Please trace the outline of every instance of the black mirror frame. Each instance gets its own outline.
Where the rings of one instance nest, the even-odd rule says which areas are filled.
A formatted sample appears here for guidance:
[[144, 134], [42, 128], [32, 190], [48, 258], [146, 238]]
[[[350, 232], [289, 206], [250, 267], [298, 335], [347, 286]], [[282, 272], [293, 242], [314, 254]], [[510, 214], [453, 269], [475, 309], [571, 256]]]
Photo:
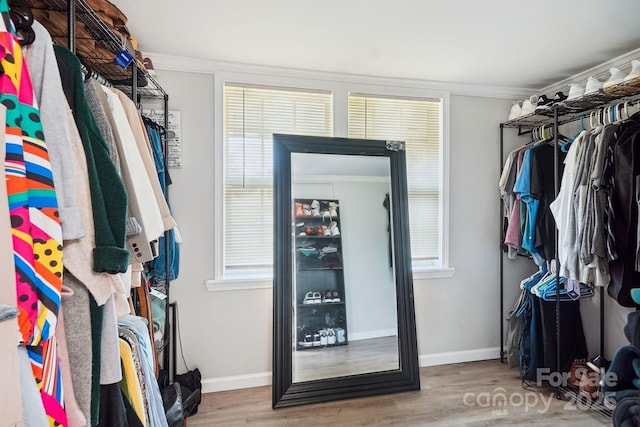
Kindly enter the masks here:
[[[274, 134], [274, 251], [272, 408], [279, 408], [311, 403], [400, 392], [420, 389], [420, 377], [418, 359], [409, 232], [405, 152], [394, 143], [387, 149], [388, 141]], [[291, 153], [309, 153], [378, 156], [390, 158], [392, 203], [394, 263], [395, 270], [400, 370], [376, 372], [336, 378], [292, 383], [292, 333], [293, 281], [292, 238]]]

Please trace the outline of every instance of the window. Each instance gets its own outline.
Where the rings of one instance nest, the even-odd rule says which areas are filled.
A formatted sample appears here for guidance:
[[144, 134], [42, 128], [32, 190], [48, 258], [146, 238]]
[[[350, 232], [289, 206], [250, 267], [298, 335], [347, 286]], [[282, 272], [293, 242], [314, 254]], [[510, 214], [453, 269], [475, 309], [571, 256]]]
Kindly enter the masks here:
[[442, 267], [442, 160], [442, 103], [440, 99], [420, 99], [353, 94], [349, 94], [348, 109], [348, 136], [354, 138], [393, 140], [400, 140], [406, 142], [407, 177], [411, 246], [414, 268]]
[[224, 184], [223, 255], [224, 277], [244, 275], [248, 273], [270, 274], [272, 269], [273, 239], [272, 173], [272, 137], [274, 133], [326, 136], [332, 136], [332, 95], [330, 91], [300, 90], [289, 88], [265, 87], [234, 84], [224, 84], [224, 127], [223, 131], [224, 157]]

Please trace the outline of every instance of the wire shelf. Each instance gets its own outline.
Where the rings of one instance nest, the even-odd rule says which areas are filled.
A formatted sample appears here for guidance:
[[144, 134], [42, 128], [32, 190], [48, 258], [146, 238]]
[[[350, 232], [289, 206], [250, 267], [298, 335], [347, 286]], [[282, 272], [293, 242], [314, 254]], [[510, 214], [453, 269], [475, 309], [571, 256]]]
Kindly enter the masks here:
[[[127, 94], [132, 95], [132, 74], [131, 65], [124, 70], [113, 60], [119, 51], [126, 50], [135, 58], [135, 51], [126, 36], [118, 33], [110, 26], [83, 0], [75, 0], [76, 4], [76, 53], [83, 63]], [[25, 4], [32, 9], [35, 18], [50, 32], [54, 43], [68, 47], [68, 0], [25, 0]], [[132, 65], [137, 67], [137, 92], [141, 97], [163, 98], [167, 95], [161, 85], [149, 73], [139, 60], [134, 59]]]
[[558, 125], [565, 124], [577, 120], [582, 115], [598, 108], [606, 106], [616, 101], [624, 101], [638, 98], [640, 95], [640, 77], [610, 87], [605, 90], [601, 90], [583, 96], [553, 104], [550, 108], [538, 111], [503, 123], [503, 127], [508, 128], [530, 129], [544, 125], [553, 124], [554, 120], [554, 110], [558, 111]]
[[613, 409], [610, 404], [605, 404], [603, 399], [600, 396], [592, 397], [585, 396], [576, 391], [566, 387], [559, 387], [560, 394], [561, 398], [564, 398], [574, 402], [578, 409], [590, 410], [599, 414], [605, 417], [611, 418], [613, 414]]

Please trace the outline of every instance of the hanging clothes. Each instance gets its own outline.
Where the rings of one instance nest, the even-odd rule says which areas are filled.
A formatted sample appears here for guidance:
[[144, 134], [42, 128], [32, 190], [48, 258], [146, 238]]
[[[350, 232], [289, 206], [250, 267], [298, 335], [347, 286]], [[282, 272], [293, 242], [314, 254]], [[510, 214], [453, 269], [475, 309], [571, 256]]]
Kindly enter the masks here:
[[[0, 390], [0, 413], [6, 423], [10, 426], [23, 426], [22, 399], [22, 391], [19, 366], [18, 339], [19, 334], [16, 303], [15, 269], [13, 265], [13, 256], [10, 218], [6, 186], [0, 184], [0, 262], [2, 266], [0, 273], [0, 306], [4, 309], [4, 314], [0, 320], [0, 383], [4, 386]], [[5, 123], [6, 107], [0, 103], [0, 122]], [[5, 143], [0, 143], [0, 158], [5, 158]], [[0, 183], [5, 181], [5, 169], [0, 167]], [[5, 141], [5, 128], [0, 125], [0, 137]], [[6, 311], [10, 308], [10, 312]]]
[[67, 425], [60, 374], [55, 334], [62, 282], [62, 234], [52, 172], [33, 88], [20, 46], [11, 28], [5, 27], [10, 21], [7, 0], [0, 0], [0, 12], [3, 17], [0, 23], [0, 43], [3, 48], [0, 64], [3, 73], [0, 82], [0, 101], [6, 107], [5, 168], [7, 189], [11, 219], [19, 312], [19, 325], [23, 340], [26, 344], [34, 377], [41, 396], [44, 408], [51, 425]]
[[622, 125], [613, 133], [611, 142], [613, 149], [613, 180], [614, 184], [611, 195], [612, 212], [615, 212], [615, 220], [610, 217], [607, 225], [612, 232], [618, 259], [610, 261], [611, 282], [607, 293], [621, 305], [627, 307], [637, 307], [630, 294], [631, 289], [640, 286], [640, 273], [635, 269], [639, 242], [637, 238], [639, 208], [636, 193], [639, 187], [636, 178], [640, 173], [640, 161], [636, 161], [636, 154], [640, 153], [640, 115], [636, 114], [627, 122]]
[[110, 159], [106, 145], [96, 125], [86, 100], [80, 63], [77, 57], [64, 47], [54, 45], [64, 91], [74, 116], [83, 144], [88, 169], [92, 203], [96, 246], [93, 251], [93, 268], [95, 272], [122, 273], [127, 271], [129, 264], [129, 251], [125, 249], [127, 194], [125, 188]]
[[[158, 245], [160, 249], [158, 256], [153, 263], [152, 272], [154, 279], [160, 281], [177, 279], [179, 274], [180, 254], [180, 248], [178, 243], [175, 238], [176, 228], [174, 227], [159, 238]], [[165, 165], [160, 130], [157, 125], [148, 122], [146, 123], [147, 143], [152, 151], [156, 170], [162, 193], [166, 197], [167, 191], [167, 187], [170, 183], [170, 177], [165, 177]], [[168, 257], [168, 276], [166, 272], [166, 257]], [[165, 239], [167, 239], [168, 246], [165, 246]], [[168, 251], [164, 251], [165, 247], [167, 247]]]

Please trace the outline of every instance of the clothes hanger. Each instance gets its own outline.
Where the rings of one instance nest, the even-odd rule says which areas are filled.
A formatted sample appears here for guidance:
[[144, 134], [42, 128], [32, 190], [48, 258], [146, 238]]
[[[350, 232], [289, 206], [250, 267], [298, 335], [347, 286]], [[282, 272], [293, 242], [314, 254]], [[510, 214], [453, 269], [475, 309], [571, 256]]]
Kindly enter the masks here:
[[581, 114], [579, 118], [580, 124], [581, 129], [571, 138], [566, 140], [561, 146], [561, 151], [567, 153], [571, 145], [575, 140], [582, 132], [586, 131], [585, 122], [584, 124], [585, 115]]
[[21, 0], [9, 0], [10, 8], [9, 15], [15, 29], [19, 44], [22, 46], [31, 45], [35, 40], [35, 33], [32, 27], [34, 20], [33, 14], [30, 8]]

